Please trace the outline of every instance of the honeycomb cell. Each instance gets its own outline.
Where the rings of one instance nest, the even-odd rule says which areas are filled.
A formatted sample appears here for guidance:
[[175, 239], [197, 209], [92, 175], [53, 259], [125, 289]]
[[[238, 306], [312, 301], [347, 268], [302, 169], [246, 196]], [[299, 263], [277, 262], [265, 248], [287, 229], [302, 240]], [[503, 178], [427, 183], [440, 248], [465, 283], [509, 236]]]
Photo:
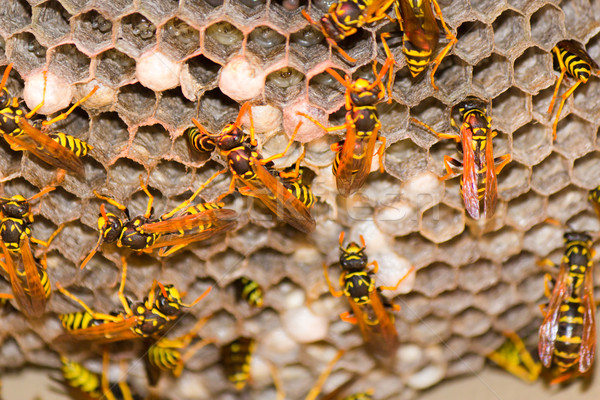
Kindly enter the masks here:
[[178, 18], [173, 18], [161, 27], [159, 34], [159, 49], [173, 58], [173, 59], [178, 61], [197, 51], [200, 47], [200, 35], [197, 30]]
[[32, 14], [31, 6], [24, 0], [3, 1], [0, 5], [0, 26], [5, 37], [11, 36], [13, 34], [26, 28], [31, 24]]
[[205, 25], [207, 20], [211, 19], [210, 16], [217, 15], [222, 11], [224, 0], [191, 0], [180, 4], [179, 15], [185, 18], [186, 21], [190, 21], [194, 26], [201, 26]]
[[124, 17], [119, 25], [119, 33], [117, 37], [116, 48], [126, 54], [134, 58], [138, 57], [152, 47], [156, 45], [156, 26], [147, 18], [143, 14], [135, 13]]
[[520, 11], [524, 14], [526, 14], [540, 7], [544, 2], [544, 0], [508, 0], [508, 4], [512, 7]]
[[438, 317], [433, 315], [430, 315], [423, 318], [417, 325], [412, 327], [411, 332], [411, 336], [416, 343], [431, 345], [433, 343], [438, 343], [446, 339], [450, 336], [450, 330], [449, 321], [445, 318]]
[[474, 303], [480, 308], [490, 315], [496, 315], [513, 305], [518, 297], [517, 293], [514, 287], [505, 283], [500, 283], [476, 295]]
[[265, 85], [265, 95], [273, 100], [275, 104], [283, 106], [295, 102], [298, 97], [306, 94], [306, 78], [301, 72], [291, 67], [285, 67], [267, 75]]
[[522, 233], [508, 227], [505, 227], [500, 230], [483, 236], [479, 241], [479, 248], [481, 249], [482, 255], [489, 257], [497, 262], [501, 262], [518, 252], [521, 245]]
[[83, 51], [90, 55], [96, 54], [112, 45], [112, 29], [113, 25], [111, 21], [101, 14], [93, 10], [86, 13], [76, 16], [72, 19], [73, 37]]
[[476, 261], [460, 268], [458, 274], [458, 284], [460, 288], [476, 293], [495, 285], [499, 280], [501, 271], [500, 266], [487, 259], [480, 259]]
[[236, 54], [241, 47], [244, 36], [242, 32], [237, 27], [226, 21], [222, 21], [211, 25], [206, 30], [204, 36], [204, 47], [206, 56], [222, 64], [224, 64]]
[[[437, 99], [430, 97], [419, 103], [419, 105], [411, 108], [411, 115], [417, 120], [426, 124], [439, 133], [454, 129], [449, 127], [449, 121], [446, 107]], [[434, 133], [414, 123], [410, 126], [409, 134], [418, 145], [425, 147], [429, 147], [439, 140]]]
[[217, 77], [221, 67], [220, 65], [201, 55], [188, 60], [187, 63], [190, 75], [198, 82], [200, 86], [209, 90], [214, 89], [217, 85]]
[[523, 248], [535, 253], [538, 257], [545, 257], [552, 251], [563, 247], [563, 239], [564, 229], [551, 223], [542, 223], [532, 228], [526, 232], [523, 244]]
[[37, 6], [33, 7], [32, 29], [41, 40], [48, 45], [52, 43], [56, 43], [70, 33], [70, 29], [69, 20], [71, 16], [57, 0], [52, 0], [43, 3]]
[[503, 281], [510, 283], [523, 281], [526, 277], [538, 271], [539, 267], [536, 265], [537, 257], [529, 251], [521, 251], [520, 253], [511, 257], [502, 264], [501, 272]]
[[576, 187], [572, 185], [549, 197], [548, 212], [549, 216], [563, 222], [582, 211], [586, 210], [588, 207], [588, 191]]
[[571, 159], [580, 157], [592, 150], [594, 146], [594, 142], [596, 135], [594, 127], [588, 122], [572, 114], [571, 114], [559, 121], [557, 132], [557, 140], [555, 144], [558, 152]]
[[416, 209], [409, 204], [404, 202], [394, 202], [396, 203], [386, 204], [375, 211], [374, 219], [379, 229], [384, 232], [394, 235], [405, 235], [418, 230], [418, 214]]
[[267, 26], [257, 26], [249, 35], [246, 46], [247, 49], [259, 56], [265, 68], [281, 60], [285, 57], [286, 37]]
[[47, 218], [57, 225], [62, 224], [80, 217], [81, 215], [81, 204], [77, 197], [72, 194], [67, 192], [62, 188], [59, 187], [51, 193], [53, 194], [44, 199], [43, 205], [41, 213]]
[[585, 85], [578, 87], [574, 93], [573, 100], [574, 107], [573, 108], [574, 112], [581, 116], [581, 117], [593, 122], [597, 121], [600, 116], [599, 110], [600, 104], [597, 98], [600, 94], [600, 83], [598, 79], [590, 79]]
[[490, 317], [479, 309], [471, 308], [458, 315], [454, 320], [452, 326], [452, 332], [465, 337], [473, 337], [481, 335], [490, 329], [491, 325]]
[[523, 15], [511, 10], [507, 10], [493, 22], [495, 51], [496, 50], [508, 58], [512, 59], [523, 51], [527, 45], [530, 36], [528, 27], [528, 23]]
[[494, 98], [509, 88], [511, 84], [511, 77], [513, 72], [509, 61], [504, 57], [495, 53], [493, 53], [491, 57], [484, 59], [480, 63], [473, 67], [473, 84], [481, 93], [485, 94], [484, 98]]
[[241, 0], [238, 2], [233, 2], [231, 5], [231, 14], [229, 15], [234, 15], [235, 17], [240, 23], [247, 24], [252, 20], [256, 18], [259, 18], [261, 14], [265, 14], [268, 10], [264, 5], [266, 4], [266, 0]]
[[46, 58], [46, 48], [41, 45], [37, 40], [34, 35], [28, 32], [26, 32], [15, 35], [7, 40], [7, 54], [14, 64], [16, 69], [20, 70], [24, 74], [39, 68], [45, 64]]
[[547, 4], [539, 9], [530, 17], [531, 33], [532, 38], [535, 43], [545, 50], [549, 52], [556, 43], [564, 37], [563, 13], [555, 6], [551, 4]]
[[582, 38], [586, 37], [586, 33], [591, 31], [596, 24], [594, 13], [590, 12], [583, 12], [580, 10], [591, 10], [590, 2], [587, 0], [574, 0], [572, 1], [564, 2], [561, 7], [564, 14], [566, 31], [570, 37]]
[[291, 34], [289, 38], [289, 55], [290, 61], [305, 66], [307, 70], [310, 70], [329, 54], [329, 49], [321, 32], [310, 25], [307, 25], [302, 29]]
[[540, 270], [538, 274], [527, 277], [523, 281], [519, 282], [517, 289], [520, 296], [523, 300], [531, 302], [536, 302], [543, 297], [544, 289], [544, 275], [539, 267], [537, 268]]
[[390, 142], [403, 139], [407, 136], [406, 132], [406, 128], [408, 121], [409, 111], [406, 106], [391, 99], [391, 103], [386, 102], [377, 104], [376, 108], [382, 125], [380, 131]]
[[436, 262], [436, 263], [429, 265], [425, 268], [419, 269], [416, 274], [414, 290], [433, 298], [445, 291], [455, 289], [457, 284], [457, 273], [456, 269], [445, 263]]
[[455, 315], [470, 307], [473, 303], [474, 298], [471, 292], [459, 290], [453, 290], [451, 291], [443, 292], [431, 300], [432, 308], [432, 312], [436, 315], [443, 317], [450, 315]]
[[156, 165], [161, 157], [169, 151], [171, 144], [169, 133], [160, 125], [153, 125], [151, 126], [143, 126], [139, 128], [135, 135], [132, 143], [128, 150], [128, 155], [134, 160], [143, 165], [148, 169], [150, 169]]
[[436, 243], [440, 243], [448, 240], [462, 232], [464, 228], [465, 218], [463, 213], [442, 203], [437, 206], [432, 207], [424, 212], [421, 218], [421, 233], [427, 238]]
[[177, 10], [179, 3], [177, 0], [141, 0], [141, 3], [139, 7], [139, 11], [148, 16], [148, 18], [158, 25], [161, 22], [172, 16]]
[[512, 161], [504, 168], [498, 176], [498, 198], [505, 201], [511, 200], [528, 191], [530, 187], [530, 179], [531, 173], [530, 169], [515, 161]]
[[[316, 106], [322, 108], [328, 112], [331, 112], [339, 108], [344, 98], [345, 89], [337, 81], [333, 76], [326, 71], [324, 71], [310, 78], [308, 85], [308, 97], [310, 102]], [[339, 113], [341, 114], [345, 114], [345, 109]], [[346, 76], [342, 71], [341, 76]], [[339, 122], [343, 124], [343, 120]]]
[[592, 152], [581, 158], [575, 160], [573, 168], [573, 179], [575, 183], [589, 189], [597, 187], [600, 183], [600, 172], [597, 167], [597, 166], [600, 161], [600, 153], [596, 152]]
[[555, 153], [553, 153], [541, 163], [533, 167], [532, 177], [531, 181], [532, 187], [540, 193], [547, 195], [554, 193], [566, 186], [569, 182], [569, 162]]
[[117, 95], [117, 103], [116, 108], [120, 115], [131, 125], [135, 125], [152, 115], [156, 101], [156, 95], [151, 89], [144, 88], [141, 84], [137, 83], [132, 85], [122, 86]]
[[88, 143], [94, 147], [94, 155], [96, 159], [105, 165], [111, 164], [125, 148], [129, 141], [129, 134], [127, 125], [122, 121], [116, 113], [103, 113], [91, 119], [90, 126], [90, 133]]
[[476, 65], [483, 59], [489, 57], [493, 49], [493, 32], [490, 26], [478, 21], [467, 21], [460, 26], [457, 31], [457, 35], [458, 41], [454, 48], [454, 54], [464, 60], [471, 65]]
[[416, 145], [409, 139], [405, 139], [395, 143], [388, 148], [385, 153], [385, 160], [384, 164], [387, 172], [394, 176], [402, 181], [407, 181], [423, 170], [427, 167], [427, 155], [426, 151]]
[[[192, 176], [188, 172], [185, 166], [179, 163], [171, 161], [161, 161], [152, 171], [150, 178], [150, 184], [158, 188], [164, 195], [169, 197], [180, 194], [183, 188], [187, 188], [192, 180]], [[168, 132], [161, 133], [161, 139], [160, 143], [163, 147], [155, 149], [157, 152], [168, 151], [170, 144], [166, 137]], [[136, 136], [136, 140], [140, 133], [141, 127]], [[153, 150], [157, 146], [152, 142]], [[147, 160], [157, 159], [159, 157], [154, 157]], [[132, 147], [136, 145], [135, 138]], [[173, 185], [173, 182], [177, 182], [177, 185]], [[153, 131], [151, 135], [156, 134]], [[143, 134], [147, 134], [146, 130]], [[188, 196], [186, 196], [186, 201]]]
[[191, 120], [195, 113], [195, 107], [193, 103], [186, 101], [179, 90], [180, 89], [174, 89], [172, 90], [163, 92], [158, 102], [158, 106], [156, 110], [155, 117], [167, 125], [173, 128], [182, 128], [190, 126]]
[[[511, 331], [515, 332], [525, 327], [532, 318], [532, 313], [529, 307], [525, 305], [521, 304], [513, 307], [507, 310], [498, 317], [495, 326], [498, 329], [502, 331]], [[538, 326], [541, 322], [537, 324]]]
[[397, 254], [401, 254], [405, 257], [408, 258], [415, 267], [420, 267], [432, 262], [434, 259], [435, 244], [434, 244], [423, 237], [418, 233], [414, 233], [407, 236], [395, 238], [393, 245], [393, 249]]
[[508, 207], [507, 216], [507, 223], [521, 230], [526, 230], [543, 220], [545, 216], [545, 202], [544, 198], [540, 196], [533, 191], [531, 191], [526, 194], [510, 202]]
[[97, 58], [96, 70], [95, 75], [98, 79], [114, 87], [119, 87], [124, 84], [127, 84], [135, 78], [135, 60], [134, 60], [125, 54], [115, 49], [112, 49], [100, 54]]
[[509, 133], [514, 131], [526, 123], [531, 119], [530, 115], [531, 111], [531, 97], [516, 88], [511, 88], [497, 97], [493, 101], [493, 115], [496, 128]]
[[472, 82], [472, 67], [467, 65], [464, 61], [456, 56], [449, 56], [444, 58], [435, 75], [435, 82], [439, 88], [439, 92], [435, 96], [442, 99], [444, 103], [449, 104], [453, 103], [467, 96]]
[[52, 50], [49, 63], [48, 70], [58, 76], [70, 83], [82, 81], [89, 77], [90, 73], [90, 66], [91, 60], [83, 53], [78, 50], [76, 46], [70, 44], [66, 44], [53, 48]]
[[540, 163], [543, 160], [551, 153], [551, 128], [533, 121], [513, 132], [513, 154], [512, 156], [514, 160], [530, 166]]
[[514, 67], [515, 81], [519, 88], [530, 94], [536, 94], [542, 89], [551, 85], [554, 80], [554, 74], [552, 68], [552, 58], [549, 53], [537, 47], [531, 47], [515, 60]]

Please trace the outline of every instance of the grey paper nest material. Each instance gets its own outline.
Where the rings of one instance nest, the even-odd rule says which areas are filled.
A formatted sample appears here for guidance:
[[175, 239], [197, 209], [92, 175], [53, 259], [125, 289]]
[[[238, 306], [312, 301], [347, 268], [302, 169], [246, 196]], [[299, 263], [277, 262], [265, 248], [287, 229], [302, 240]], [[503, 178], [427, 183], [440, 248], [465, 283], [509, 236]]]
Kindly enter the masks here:
[[[587, 200], [587, 191], [600, 183], [600, 153], [597, 138], [600, 103], [600, 82], [596, 77], [578, 89], [563, 111], [556, 142], [551, 144], [551, 121], [546, 113], [556, 80], [549, 51], [558, 40], [575, 39], [585, 44], [592, 58], [600, 60], [600, 9], [597, 3], [584, 0], [553, 1], [441, 0], [442, 12], [459, 41], [436, 73], [437, 93], [428, 79], [412, 80], [398, 48], [394, 51], [399, 64], [391, 103], [378, 106], [387, 144], [384, 174], [372, 173], [360, 195], [346, 201], [338, 197], [331, 174], [329, 145], [340, 137], [331, 134], [307, 144], [306, 164], [316, 175], [312, 188], [322, 200], [312, 212], [318, 223], [317, 231], [307, 238], [287, 226], [275, 225], [266, 211], [238, 195], [233, 205], [242, 215], [239, 228], [224, 241], [192, 246], [168, 259], [131, 255], [128, 294], [142, 299], [154, 278], [176, 284], [191, 299], [213, 284], [212, 294], [192, 310], [175, 330], [183, 334], [199, 317], [215, 313], [202, 334], [224, 344], [243, 334], [254, 335], [258, 341], [251, 398], [263, 399], [275, 396], [266, 362], [279, 366], [288, 398], [301, 398], [339, 347], [348, 350], [328, 387], [355, 372], [361, 375], [353, 389], [376, 388], [376, 399], [409, 399], [443, 379], [480, 370], [486, 353], [502, 343], [502, 330], [534, 332], [541, 319], [538, 306], [543, 296], [543, 271], [534, 262], [548, 256], [556, 261], [562, 251], [562, 229], [544, 221], [550, 216], [578, 229], [599, 230], [598, 222]], [[323, 69], [331, 65], [348, 73], [369, 71], [374, 54], [380, 54], [374, 36], [388, 21], [357, 35], [350, 54], [359, 61], [350, 66], [309, 29], [299, 10], [289, 11], [277, 1], [149, 1], [11, 0], [0, 3], [0, 62], [15, 64], [7, 85], [13, 94], [21, 93], [25, 79], [44, 68], [73, 85], [78, 99], [98, 83], [104, 100], [86, 104], [57, 126], [95, 146], [92, 156], [85, 158], [87, 183], [68, 176], [62, 186], [41, 200], [34, 227], [35, 236], [47, 237], [58, 224], [68, 223], [51, 247], [48, 271], [52, 280], [69, 287], [100, 312], [119, 307], [116, 296], [120, 251], [106, 245], [81, 274], [75, 274], [76, 266], [97, 240], [96, 220], [101, 202], [91, 193], [94, 189], [129, 206], [135, 215], [144, 211], [147, 199], [139, 187], [138, 175], [148, 173], [157, 215], [172, 208], [220, 167], [218, 158], [190, 154], [182, 133], [196, 116], [212, 132], [235, 119], [240, 105], [222, 93], [218, 80], [225, 66], [241, 52], [266, 82], [249, 100], [285, 111], [291, 107], [315, 107], [335, 125], [343, 119], [343, 90]], [[394, 299], [404, 307], [395, 320], [402, 343], [397, 362], [390, 369], [378, 368], [361, 347], [359, 330], [337, 319], [348, 307], [345, 300], [330, 297], [320, 267], [337, 259], [337, 234], [344, 228], [351, 240], [365, 235], [368, 255], [384, 266], [414, 265], [417, 269], [413, 290]], [[441, 131], [450, 131], [450, 109], [469, 94], [491, 101], [493, 127], [500, 132], [493, 142], [498, 155], [511, 153], [513, 160], [499, 175], [499, 204], [495, 217], [483, 226], [466, 218], [456, 179], [439, 183], [443, 156], [455, 154], [455, 144], [409, 124], [409, 114]], [[15, 371], [28, 364], [57, 367], [58, 360], [49, 343], [61, 330], [56, 314], [79, 308], [55, 292], [45, 318], [30, 323], [13, 310], [0, 315], [0, 370]], [[238, 396], [222, 376], [216, 347], [208, 346], [193, 358], [179, 381], [164, 379], [158, 391], [167, 398], [234, 398]], [[54, 177], [54, 171], [34, 158], [15, 153], [1, 140], [0, 167], [5, 195], [32, 195]], [[325, 338], [314, 343], [300, 343], [285, 325], [309, 297], [313, 302], [313, 319], [324, 324]], [[155, 93], [144, 80], [139, 61], [157, 52], [178, 72], [174, 86]], [[258, 311], [236, 301], [230, 284], [242, 275], [256, 279], [266, 292], [265, 309]], [[280, 151], [287, 141], [279, 124], [280, 114], [269, 109], [268, 133], [258, 135], [268, 155]], [[200, 195], [210, 201], [227, 189], [228, 179], [220, 179]], [[136, 362], [129, 378], [145, 393], [143, 370]], [[297, 145], [282, 164], [291, 165], [300, 152]], [[80, 351], [70, 355], [81, 360], [98, 355]], [[0, 292], [9, 291], [8, 283], [1, 281]], [[327, 1], [312, 6], [326, 11]]]

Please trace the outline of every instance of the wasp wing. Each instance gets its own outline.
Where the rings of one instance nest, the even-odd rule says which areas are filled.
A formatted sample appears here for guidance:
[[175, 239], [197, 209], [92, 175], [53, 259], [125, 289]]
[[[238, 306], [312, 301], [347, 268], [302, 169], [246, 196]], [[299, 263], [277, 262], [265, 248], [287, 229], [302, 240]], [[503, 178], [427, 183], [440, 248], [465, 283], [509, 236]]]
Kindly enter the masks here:
[[561, 305], [570, 295], [571, 291], [568, 284], [568, 265], [565, 263], [561, 263], [559, 273], [547, 308], [545, 317], [539, 330], [539, 337], [538, 350], [540, 359], [543, 365], [547, 368], [551, 367], [559, 323]]
[[[412, 45], [418, 49], [432, 52], [438, 43], [440, 31], [432, 9], [431, 0], [424, 0], [420, 2], [422, 6], [413, 8], [410, 0], [399, 0], [400, 6], [400, 10], [403, 21], [403, 26], [405, 34]], [[422, 13], [422, 17], [417, 17], [417, 12]]]
[[599, 68], [597, 64], [589, 55], [581, 43], [573, 40], [565, 40], [558, 43], [557, 46], [563, 48], [569, 52], [581, 58], [591, 65], [591, 67], [596, 70]]
[[30, 299], [23, 286], [21, 277], [19, 275], [13, 261], [11, 254], [3, 242], [0, 239], [0, 246], [2, 249], [4, 256], [4, 268], [8, 274], [14, 298], [19, 306], [20, 311], [29, 316], [34, 316], [36, 313], [33, 307]]
[[218, 208], [220, 209], [212, 209], [193, 214], [187, 214], [165, 220], [143, 224], [139, 229], [145, 232], [165, 234], [166, 233], [173, 233], [193, 230], [203, 226], [210, 225], [220, 226], [221, 225], [229, 225], [238, 215], [234, 210]]
[[137, 338], [139, 337], [136, 333], [131, 330], [137, 323], [136, 317], [129, 317], [119, 321], [111, 321], [97, 325], [81, 329], [75, 329], [59, 336], [55, 340], [55, 342], [64, 342], [76, 340], [79, 341], [92, 341], [100, 343], [107, 343]]
[[22, 239], [20, 244], [21, 248], [21, 253], [24, 267], [25, 277], [27, 284], [29, 297], [33, 314], [30, 316], [37, 317], [41, 317], [44, 313], [47, 300], [45, 291], [40, 278], [40, 274], [32, 253], [29, 241], [27, 238]]
[[347, 120], [348, 127], [345, 140], [341, 150], [340, 160], [336, 176], [336, 182], [339, 193], [343, 196], [347, 197], [354, 193], [362, 187], [366, 180], [371, 169], [371, 165], [378, 133], [378, 127], [374, 127], [372, 134], [366, 138], [357, 138], [354, 128], [349, 128], [355, 124]]
[[230, 221], [224, 224], [222, 220], [218, 225], [212, 226], [208, 228], [201, 230], [196, 229], [179, 234], [174, 233], [172, 234], [161, 235], [152, 246], [148, 247], [148, 249], [153, 249], [173, 246], [186, 245], [194, 242], [208, 239], [213, 236], [232, 230], [237, 225], [237, 221]]
[[486, 175], [484, 201], [484, 217], [488, 218], [492, 217], [496, 209], [497, 197], [497, 179], [493, 154], [492, 135], [491, 129], [489, 129], [487, 135], [485, 155], [484, 159]]
[[78, 176], [82, 177], [86, 176], [83, 164], [80, 158], [73, 152], [67, 148], [61, 145], [37, 128], [31, 125], [23, 118], [19, 118], [17, 123], [23, 132], [20, 136], [16, 137], [5, 134], [4, 138], [11, 145], [15, 144], [29, 151], [39, 158], [43, 161], [55, 167], [66, 170]]
[[583, 373], [590, 369], [593, 363], [594, 359], [596, 343], [596, 329], [595, 316], [596, 306], [593, 297], [594, 288], [593, 279], [593, 267], [591, 263], [586, 270], [583, 287], [582, 286], [583, 294], [582, 304], [585, 310], [583, 318], [583, 330], [581, 348], [580, 346], [579, 372]]
[[463, 173], [461, 190], [466, 210], [473, 219], [479, 219], [480, 215], [480, 204], [478, 194], [478, 173], [475, 164], [475, 153], [473, 146], [472, 130], [467, 123], [463, 123], [460, 130], [463, 156]]

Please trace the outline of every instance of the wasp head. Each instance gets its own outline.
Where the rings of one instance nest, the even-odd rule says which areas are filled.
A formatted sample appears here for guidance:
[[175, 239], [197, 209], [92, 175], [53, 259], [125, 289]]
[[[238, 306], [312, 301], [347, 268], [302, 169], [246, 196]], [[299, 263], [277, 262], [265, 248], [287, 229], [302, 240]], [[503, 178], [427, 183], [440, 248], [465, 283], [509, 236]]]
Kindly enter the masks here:
[[352, 242], [345, 248], [341, 248], [342, 252], [339, 261], [343, 269], [348, 272], [360, 271], [364, 269], [368, 262], [368, 258], [364, 251], [365, 248], [360, 246], [356, 242]]

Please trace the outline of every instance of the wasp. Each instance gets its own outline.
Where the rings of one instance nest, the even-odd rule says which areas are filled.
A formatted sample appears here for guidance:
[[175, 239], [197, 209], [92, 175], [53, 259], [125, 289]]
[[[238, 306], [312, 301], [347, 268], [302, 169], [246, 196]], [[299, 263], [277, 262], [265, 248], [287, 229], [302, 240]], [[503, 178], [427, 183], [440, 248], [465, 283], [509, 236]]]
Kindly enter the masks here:
[[243, 389], [246, 385], [250, 377], [250, 366], [252, 355], [255, 349], [256, 344], [254, 339], [246, 337], [240, 337], [221, 347], [220, 353], [221, 357], [221, 361], [227, 378], [234, 386], [238, 391]]
[[[458, 129], [459, 133], [438, 133], [427, 125], [413, 118], [411, 120], [436, 134], [441, 139], [454, 139], [457, 143], [458, 151], [463, 153], [463, 161], [458, 160], [449, 156], [444, 156], [444, 164], [447, 173], [439, 179], [446, 180], [456, 175], [452, 168], [462, 169], [462, 176], [460, 182], [460, 188], [467, 212], [473, 219], [486, 218], [492, 217], [495, 211], [497, 200], [497, 176], [511, 159], [509, 154], [494, 158], [492, 140], [498, 133], [491, 129], [491, 120], [487, 115], [485, 110], [486, 106], [484, 102], [474, 97], [469, 97], [458, 105], [459, 113], [462, 123], [459, 129], [453, 117], [451, 121], [452, 126]], [[483, 211], [480, 207], [483, 202]]]
[[[20, 310], [29, 317], [38, 318], [43, 315], [47, 301], [51, 293], [51, 287], [46, 269], [45, 254], [39, 265], [33, 256], [30, 243], [34, 243], [47, 249], [52, 241], [62, 229], [63, 225], [59, 226], [46, 242], [32, 237], [31, 227], [33, 220], [30, 203], [55, 189], [52, 187], [47, 187], [35, 195], [27, 199], [20, 195], [9, 198], [0, 197], [0, 246], [3, 252], [4, 258], [1, 264], [9, 278], [14, 298], [19, 306]], [[19, 270], [13, 261], [12, 254], [20, 254], [23, 265], [23, 271]]]
[[182, 309], [192, 307], [204, 298], [213, 287], [210, 287], [190, 304], [183, 303], [179, 291], [172, 285], [165, 285], [155, 280], [146, 298], [141, 302], [133, 304], [124, 295], [127, 270], [126, 259], [122, 257], [122, 268], [121, 281], [118, 291], [118, 296], [123, 307], [123, 310], [108, 314], [98, 313], [94, 311], [81, 300], [57, 283], [56, 287], [64, 295], [79, 304], [86, 311], [64, 314], [59, 316], [63, 326], [69, 333], [59, 338], [59, 340], [69, 339], [88, 340], [102, 342], [111, 342], [139, 338], [146, 338], [155, 336], [165, 329], [167, 324], [175, 320], [180, 316]]
[[395, 0], [339, 0], [330, 6], [327, 14], [323, 16], [319, 22], [314, 21], [304, 9], [302, 13], [309, 23], [319, 28], [329, 44], [338, 51], [348, 62], [356, 62], [356, 60], [349, 55], [337, 44], [357, 32], [357, 30], [366, 24], [370, 24], [388, 17], [386, 13]]
[[600, 186], [598, 186], [598, 187], [590, 191], [589, 194], [588, 198], [589, 200], [593, 205], [598, 216], [600, 217]]
[[[216, 147], [220, 152], [221, 156], [227, 160], [228, 167], [214, 174], [204, 185], [228, 170], [233, 174], [228, 191], [220, 196], [219, 201], [235, 191], [237, 181], [241, 182], [242, 186], [239, 190], [240, 194], [258, 198], [276, 215], [297, 229], [304, 232], [312, 232], [315, 228], [316, 224], [306, 205], [291, 193], [280, 179], [278, 179], [271, 173], [273, 160], [283, 157], [291, 146], [302, 123], [298, 124], [287, 146], [282, 153], [274, 155], [268, 158], [263, 158], [257, 151], [250, 103], [246, 102], [241, 108], [235, 123], [226, 125], [218, 134], [210, 134], [197, 120], [193, 119], [194, 127], [188, 128], [186, 132], [191, 146], [200, 152], [213, 151]], [[250, 136], [241, 129], [241, 119], [247, 111], [250, 118]]]
[[[83, 177], [85, 173], [83, 164], [80, 158], [86, 155], [92, 146], [81, 140], [70, 135], [60, 132], [45, 133], [41, 128], [45, 128], [54, 123], [64, 119], [75, 110], [75, 108], [91, 97], [99, 87], [96, 86], [84, 97], [65, 112], [48, 121], [33, 121], [32, 119], [45, 102], [42, 102], [29, 111], [22, 105], [17, 97], [12, 97], [5, 86], [12, 67], [11, 63], [5, 69], [0, 86], [0, 131], [13, 150], [27, 150], [48, 164]], [[44, 98], [46, 88], [44, 84]]]
[[310, 209], [316, 201], [316, 198], [308, 184], [304, 180], [306, 169], [300, 166], [300, 162], [304, 158], [305, 150], [304, 150], [301, 156], [297, 159], [295, 166], [279, 171], [274, 169], [270, 171], [275, 177], [279, 178], [288, 191], [308, 208]]
[[250, 306], [258, 308], [262, 308], [264, 302], [263, 295], [263, 291], [258, 282], [245, 277], [242, 277], [235, 282], [235, 284], [238, 298], [245, 300]]
[[[574, 367], [582, 374], [588, 371], [593, 364], [596, 344], [595, 304], [593, 297], [594, 287], [593, 283], [592, 240], [588, 234], [583, 232], [567, 232], [564, 236], [566, 247], [559, 269], [558, 277], [554, 281], [550, 275], [546, 274], [546, 294], [549, 300], [544, 312], [544, 319], [539, 331], [539, 339], [538, 350], [541, 362], [547, 369], [554, 365], [558, 370], [558, 377], [550, 383], [557, 383], [562, 382], [570, 378], [574, 373], [568, 371]], [[551, 261], [546, 260], [542, 263], [556, 267]], [[550, 294], [550, 285], [553, 284], [553, 290]]]
[[384, 290], [396, 290], [404, 279], [413, 271], [413, 267], [393, 286], [384, 286], [376, 287], [373, 276], [379, 270], [377, 261], [368, 262], [368, 258], [365, 252], [366, 246], [364, 239], [361, 234], [361, 246], [354, 242], [343, 248], [344, 232], [339, 235], [339, 247], [341, 251], [339, 262], [343, 271], [338, 282], [342, 290], [335, 290], [329, 277], [327, 264], [323, 265], [324, 275], [331, 294], [335, 297], [345, 296], [348, 300], [353, 313], [345, 312], [340, 315], [342, 320], [352, 323], [358, 323], [365, 342], [370, 351], [378, 355], [389, 356], [393, 354], [398, 345], [398, 335], [394, 323], [393, 317], [388, 310], [398, 311], [400, 307], [386, 300], [380, 293]]
[[587, 82], [593, 72], [597, 71], [599, 67], [591, 58], [580, 43], [572, 40], [566, 40], [558, 43], [552, 50], [555, 67], [560, 71], [560, 75], [557, 81], [551, 102], [548, 109], [548, 114], [551, 114], [556, 100], [561, 82], [566, 74], [575, 79], [577, 82], [561, 95], [561, 102], [557, 112], [553, 126], [553, 140], [556, 140], [557, 127], [560, 115], [567, 99], [576, 89], [581, 84]]
[[[451, 32], [445, 22], [437, 0], [399, 0], [395, 2], [395, 9], [398, 21], [403, 34], [403, 52], [406, 58], [409, 70], [413, 78], [421, 74], [430, 63], [434, 63], [430, 73], [430, 77], [433, 88], [437, 90], [438, 88], [434, 81], [434, 75], [443, 59], [458, 40], [456, 36]], [[446, 38], [450, 41], [439, 54], [431, 62], [432, 54], [439, 41], [440, 31], [433, 10], [435, 7], [435, 13], [439, 18], [446, 33]]]
[[542, 371], [542, 364], [538, 361], [534, 360], [532, 356], [519, 336], [513, 332], [505, 332], [504, 335], [507, 339], [500, 348], [487, 355], [489, 359], [510, 373], [527, 382], [533, 382], [538, 379]]
[[237, 215], [235, 211], [223, 208], [225, 203], [206, 203], [190, 206], [194, 199], [206, 185], [200, 186], [192, 196], [171, 211], [157, 218], [152, 218], [152, 207], [154, 199], [140, 175], [140, 186], [148, 197], [148, 201], [145, 213], [132, 219], [129, 214], [127, 207], [110, 198], [100, 195], [94, 191], [95, 195], [125, 213], [125, 221], [113, 213], [107, 213], [103, 203], [100, 208], [100, 215], [98, 220], [99, 238], [95, 246], [81, 264], [80, 269], [85, 267], [103, 243], [115, 243], [120, 247], [126, 247], [139, 252], [151, 252], [155, 249], [160, 248], [159, 256], [167, 256], [189, 244], [198, 241], [207, 239], [213, 236], [233, 229], [237, 223], [233, 220]]
[[376, 106], [385, 96], [386, 91], [382, 81], [383, 78], [393, 63], [393, 59], [388, 58], [377, 75], [375, 62], [373, 68], [376, 78], [372, 83], [362, 77], [353, 81], [346, 75], [344, 80], [335, 70], [328, 67], [327, 71], [346, 88], [345, 99], [346, 116], [344, 124], [339, 126], [325, 127], [315, 119], [303, 113], [298, 113], [328, 132], [346, 129], [345, 139], [333, 144], [331, 148], [336, 153], [333, 165], [333, 172], [336, 177], [336, 184], [339, 192], [342, 196], [347, 197], [359, 190], [364, 184], [371, 169], [372, 160], [375, 153], [375, 146], [377, 141], [381, 142], [378, 152], [379, 157], [380, 171], [384, 171], [382, 159], [386, 141], [384, 137], [378, 134], [381, 125]]
[[[198, 331], [204, 326], [208, 319], [208, 316], [199, 320], [188, 333], [175, 339], [170, 339], [164, 336], [149, 346], [146, 359], [146, 369], [149, 380], [152, 386], [156, 385], [160, 376], [160, 371], [171, 371], [176, 378], [180, 376], [187, 361], [199, 350], [208, 344], [214, 341], [209, 339], [197, 341], [194, 345], [190, 346], [191, 343], [197, 335]], [[186, 351], [182, 353], [182, 349], [189, 347]]]

